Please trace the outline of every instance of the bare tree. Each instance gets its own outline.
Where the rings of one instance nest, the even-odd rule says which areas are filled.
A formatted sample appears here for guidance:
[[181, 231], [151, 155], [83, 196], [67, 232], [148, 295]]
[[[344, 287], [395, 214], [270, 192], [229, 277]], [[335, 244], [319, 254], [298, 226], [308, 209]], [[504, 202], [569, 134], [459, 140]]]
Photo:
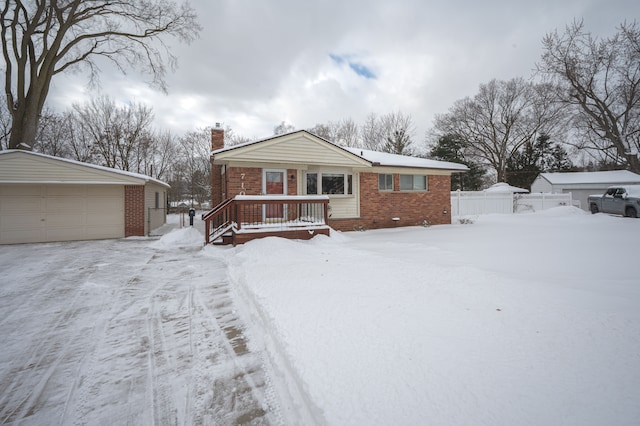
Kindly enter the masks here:
[[[252, 139], [237, 133], [228, 125], [224, 129], [224, 142], [225, 146], [232, 146], [251, 141]], [[210, 131], [212, 129], [208, 126], [206, 130]]]
[[341, 146], [357, 146], [359, 142], [359, 128], [351, 118], [347, 118], [336, 122], [330, 121], [325, 124], [318, 124], [307, 130], [314, 134]]
[[274, 127], [274, 133], [273, 133], [275, 136], [284, 134], [289, 133], [295, 131], [295, 127], [291, 124], [289, 124], [284, 121], [283, 120], [280, 124]]
[[330, 141], [334, 141], [336, 130], [335, 123], [331, 122], [326, 123], [328, 124], [317, 124], [313, 127], [307, 130], [315, 135]]
[[543, 41], [544, 50], [541, 61], [538, 65], [538, 71], [549, 78], [562, 84], [564, 89], [562, 100], [578, 110], [575, 122], [581, 138], [577, 146], [592, 151], [603, 161], [614, 162], [640, 174], [640, 161], [638, 156], [640, 152], [640, 26], [635, 22], [621, 24], [616, 34], [609, 38], [598, 39], [585, 30], [582, 22], [575, 22], [566, 28], [564, 34], [554, 32], [546, 35]]
[[3, 101], [0, 105], [0, 150], [8, 149], [9, 144], [9, 140], [11, 132], [11, 115], [7, 107], [7, 103]]
[[143, 72], [150, 74], [153, 84], [166, 91], [164, 80], [167, 65], [173, 67], [176, 60], [162, 38], [170, 35], [188, 43], [197, 36], [200, 30], [195, 12], [187, 3], [179, 4], [170, 0], [131, 1], [127, 0], [7, 0], [0, 11], [0, 22], [2, 49], [5, 65], [5, 90], [7, 106], [12, 117], [11, 134], [8, 147], [12, 149], [27, 145], [32, 146], [35, 141], [39, 118], [47, 97], [52, 79], [60, 73], [83, 66], [89, 69], [91, 81], [96, 81], [99, 69], [96, 60], [104, 57], [122, 70], [132, 66], [140, 66]]
[[189, 193], [180, 195], [188, 195], [191, 201], [200, 204], [210, 199], [211, 193], [211, 166], [210, 162], [211, 144], [211, 128], [208, 127], [189, 132], [179, 139], [179, 151], [180, 167], [181, 173], [186, 181], [183, 186]]
[[562, 128], [564, 110], [561, 104], [555, 101], [555, 88], [547, 84], [532, 84], [519, 78], [508, 81], [493, 80], [487, 84], [482, 84], [478, 93], [472, 98], [466, 98], [456, 101], [447, 114], [436, 115], [435, 130], [442, 135], [448, 135], [458, 138], [465, 143], [465, 155], [469, 158], [494, 168], [498, 182], [506, 181], [506, 168], [509, 157], [527, 143], [533, 141], [540, 134], [557, 135]]
[[371, 150], [379, 150], [384, 140], [382, 125], [378, 116], [374, 113], [370, 113], [365, 119], [365, 121], [360, 130], [361, 136], [361, 143], [363, 148]]
[[367, 149], [404, 155], [412, 155], [412, 139], [415, 129], [413, 125], [411, 116], [398, 111], [389, 113], [382, 116], [378, 116], [374, 113], [369, 114], [366, 118], [360, 132], [362, 147]]
[[171, 167], [179, 159], [178, 143], [174, 135], [168, 131], [157, 131], [149, 135], [149, 143], [145, 144], [146, 151], [139, 157], [139, 161], [142, 165], [140, 172], [159, 179], [164, 179], [168, 177]]
[[50, 155], [61, 157], [70, 157], [69, 142], [69, 136], [71, 133], [72, 119], [72, 115], [68, 113], [60, 114], [50, 111], [45, 108], [42, 113], [39, 123], [37, 137], [32, 150]]
[[358, 127], [351, 117], [343, 119], [339, 122], [338, 133], [336, 137], [336, 141], [339, 145], [351, 147], [357, 147], [360, 142], [360, 132]]
[[140, 165], [144, 157], [145, 145], [152, 143], [151, 128], [153, 113], [151, 108], [142, 104], [134, 104], [123, 106], [117, 106], [113, 100], [106, 96], [91, 99], [88, 103], [74, 105], [74, 112], [78, 130], [82, 133], [78, 140], [85, 144], [90, 143], [93, 157], [92, 162], [109, 167], [130, 171], [140, 171]]
[[400, 112], [392, 112], [381, 117], [382, 128], [384, 136], [384, 142], [382, 146], [382, 151], [402, 155], [413, 155], [412, 143], [412, 139], [415, 129], [412, 123], [412, 119], [410, 115], [406, 115]]
[[70, 117], [68, 127], [69, 131], [67, 135], [67, 142], [70, 158], [82, 162], [92, 163], [96, 162], [95, 157], [95, 150], [92, 135], [84, 130], [84, 128], [76, 113], [72, 110], [71, 110], [64, 113]]

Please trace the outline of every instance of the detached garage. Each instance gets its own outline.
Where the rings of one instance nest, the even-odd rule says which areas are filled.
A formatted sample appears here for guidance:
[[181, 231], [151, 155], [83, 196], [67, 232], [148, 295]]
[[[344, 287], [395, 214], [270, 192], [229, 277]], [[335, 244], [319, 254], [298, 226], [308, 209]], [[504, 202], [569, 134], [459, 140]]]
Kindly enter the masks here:
[[86, 240], [116, 238], [147, 235], [150, 231], [165, 223], [168, 184], [148, 176], [21, 150], [0, 151], [0, 244]]
[[588, 196], [597, 194], [600, 195], [605, 191], [607, 187], [617, 185], [640, 184], [640, 175], [624, 170], [617, 171], [577, 172], [540, 173], [531, 185], [531, 193], [572, 193], [572, 199], [580, 201], [580, 207], [584, 210], [589, 211]]

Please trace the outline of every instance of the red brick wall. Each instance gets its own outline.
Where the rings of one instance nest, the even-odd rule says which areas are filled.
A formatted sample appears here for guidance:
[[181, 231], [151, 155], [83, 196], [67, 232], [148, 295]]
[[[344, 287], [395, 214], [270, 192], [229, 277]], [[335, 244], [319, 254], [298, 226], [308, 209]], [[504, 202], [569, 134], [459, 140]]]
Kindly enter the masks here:
[[[211, 190], [212, 197], [211, 198], [213, 208], [223, 201], [227, 199], [226, 192], [226, 187], [224, 177], [222, 174], [223, 166], [213, 164], [213, 157], [211, 160], [211, 177], [212, 181]], [[217, 127], [212, 129], [211, 130], [211, 147], [212, 151], [223, 148], [224, 146], [224, 130]]]
[[125, 185], [125, 237], [134, 236], [145, 236], [145, 208], [144, 185]]
[[232, 198], [243, 193], [246, 195], [260, 195], [262, 192], [262, 168], [244, 168], [232, 167], [227, 169], [226, 177], [228, 194], [227, 192], [227, 198]]
[[220, 128], [213, 128], [211, 131], [211, 141], [212, 151], [223, 148], [224, 146], [224, 130]]
[[225, 188], [225, 184], [224, 177], [222, 174], [223, 166], [219, 165], [214, 165], [212, 160], [211, 162], [211, 175], [212, 183], [211, 187], [212, 191], [212, 207], [216, 206], [226, 199]]
[[[428, 191], [399, 191], [399, 174], [394, 174], [394, 191], [378, 191], [378, 173], [360, 173], [360, 218], [348, 219], [332, 219], [328, 222], [334, 229], [348, 231], [360, 227], [370, 229], [420, 225], [426, 220], [431, 224], [451, 224], [450, 201], [450, 176], [428, 175]], [[260, 195], [262, 191], [262, 168], [240, 168], [232, 167], [227, 169], [225, 177], [227, 189], [226, 197], [231, 198], [243, 192], [247, 195]], [[287, 169], [287, 176], [288, 195], [297, 195], [297, 182], [299, 177], [296, 169]], [[398, 221], [392, 221], [396, 217], [401, 219]]]
[[[378, 173], [360, 173], [360, 218], [354, 219], [333, 219], [328, 222], [334, 229], [348, 231], [360, 227], [368, 229], [385, 228], [400, 226], [407, 226], [422, 225], [425, 219], [430, 224], [451, 224], [450, 201], [450, 176], [428, 175], [428, 191], [399, 191], [399, 174], [394, 174], [394, 191], [378, 191]], [[391, 218], [399, 218], [400, 220], [394, 222]]]
[[298, 177], [297, 170], [295, 169], [288, 169], [287, 172], [287, 176], [286, 178], [288, 179], [287, 186], [287, 195], [298, 195], [297, 190], [297, 185]]
[[[232, 167], [227, 169], [226, 181], [228, 188], [227, 198], [232, 198], [244, 192], [244, 195], [262, 195], [262, 168], [242, 168]], [[288, 169], [285, 179], [287, 179], [287, 195], [297, 195], [297, 183], [298, 177], [296, 169]], [[291, 178], [293, 175], [293, 181]]]

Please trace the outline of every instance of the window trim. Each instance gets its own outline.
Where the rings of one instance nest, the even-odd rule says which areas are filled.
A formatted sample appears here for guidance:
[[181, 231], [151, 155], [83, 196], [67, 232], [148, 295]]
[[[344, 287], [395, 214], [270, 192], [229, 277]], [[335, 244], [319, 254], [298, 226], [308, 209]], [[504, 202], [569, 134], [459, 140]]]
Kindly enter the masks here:
[[[399, 180], [400, 186], [399, 190], [405, 192], [428, 192], [428, 175], [408, 174], [399, 174]], [[412, 188], [402, 188], [402, 176], [411, 176], [412, 180]], [[424, 188], [416, 188], [416, 177], [420, 177], [424, 179]]]
[[[383, 192], [390, 192], [394, 191], [394, 181], [393, 174], [389, 173], [378, 173], [378, 191]], [[385, 188], [381, 188], [381, 176], [385, 176], [384, 181], [385, 179]], [[391, 188], [387, 187], [387, 177], [390, 177], [391, 183]]]
[[[354, 173], [346, 171], [318, 170], [310, 171], [305, 173], [304, 190], [307, 195], [325, 195], [332, 197], [342, 197], [346, 198], [350, 197], [354, 197]], [[322, 190], [323, 180], [323, 175], [342, 175], [344, 192], [343, 193], [327, 194], [323, 194]], [[307, 180], [307, 176], [316, 174], [316, 185], [317, 193], [308, 193]], [[352, 193], [348, 193], [350, 189]]]

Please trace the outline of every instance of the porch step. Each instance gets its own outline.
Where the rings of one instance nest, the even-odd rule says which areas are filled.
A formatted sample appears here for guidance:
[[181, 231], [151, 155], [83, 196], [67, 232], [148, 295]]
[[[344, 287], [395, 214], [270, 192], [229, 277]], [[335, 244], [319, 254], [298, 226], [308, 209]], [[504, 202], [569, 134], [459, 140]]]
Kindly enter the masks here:
[[233, 237], [232, 233], [226, 233], [212, 242], [213, 245], [228, 245], [233, 244]]

